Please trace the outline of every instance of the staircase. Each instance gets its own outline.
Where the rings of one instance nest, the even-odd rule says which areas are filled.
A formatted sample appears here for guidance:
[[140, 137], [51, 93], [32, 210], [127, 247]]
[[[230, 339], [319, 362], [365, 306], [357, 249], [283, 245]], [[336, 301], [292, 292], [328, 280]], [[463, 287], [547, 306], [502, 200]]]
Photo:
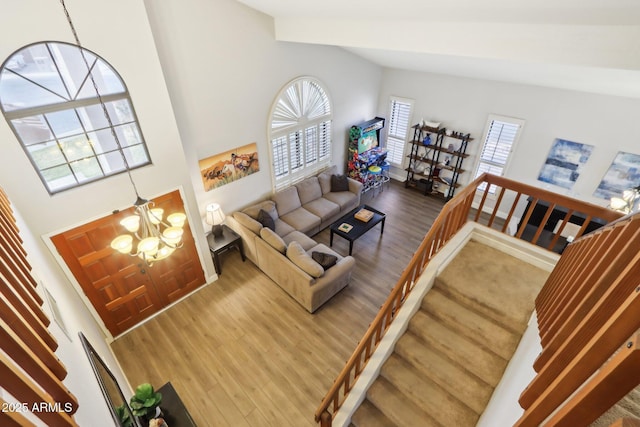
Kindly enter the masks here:
[[471, 240], [466, 244], [455, 258], [437, 277], [433, 287], [425, 296], [419, 309], [411, 320], [407, 330], [396, 344], [394, 351], [381, 368], [380, 374], [367, 392], [365, 399], [351, 418], [352, 426], [453, 426], [460, 427], [476, 425], [518, 344], [533, 310], [535, 297], [547, 278], [548, 272], [484, 244]]

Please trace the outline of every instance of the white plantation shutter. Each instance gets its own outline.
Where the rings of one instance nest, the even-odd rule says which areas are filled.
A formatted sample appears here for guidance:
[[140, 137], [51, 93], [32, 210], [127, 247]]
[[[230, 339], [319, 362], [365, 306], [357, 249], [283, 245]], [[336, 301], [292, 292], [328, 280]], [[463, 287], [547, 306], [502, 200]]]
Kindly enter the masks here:
[[272, 167], [274, 190], [278, 190], [315, 173], [331, 163], [331, 105], [328, 95], [319, 82], [309, 77], [303, 77], [295, 80], [287, 85], [280, 93], [272, 108], [270, 134]]
[[388, 132], [386, 146], [388, 152], [387, 157], [387, 161], [393, 165], [398, 167], [402, 167], [407, 136], [410, 124], [413, 102], [413, 100], [392, 97], [390, 104]]
[[331, 154], [331, 121], [324, 121], [319, 126], [319, 132], [320, 132], [318, 145], [319, 151], [319, 159], [321, 162], [326, 161], [330, 162]]
[[305, 128], [305, 166], [313, 165], [318, 159], [318, 127], [316, 126]]
[[[522, 120], [503, 117], [490, 116], [487, 126], [486, 134], [480, 155], [475, 177], [477, 177], [483, 173], [490, 173], [495, 175], [502, 176], [507, 166], [513, 149], [520, 131], [524, 123]], [[490, 193], [494, 193], [496, 188], [491, 188]], [[484, 191], [484, 185], [479, 188]]]
[[273, 140], [272, 141], [272, 150], [273, 172], [276, 178], [277, 179], [281, 179], [288, 175], [289, 171], [288, 141], [286, 136], [282, 136]]

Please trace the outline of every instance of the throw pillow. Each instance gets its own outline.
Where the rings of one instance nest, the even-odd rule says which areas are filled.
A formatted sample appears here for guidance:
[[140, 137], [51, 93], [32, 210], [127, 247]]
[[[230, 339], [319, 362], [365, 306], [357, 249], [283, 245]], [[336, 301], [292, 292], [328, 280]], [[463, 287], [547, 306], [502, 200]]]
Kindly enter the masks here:
[[262, 209], [261, 209], [258, 214], [257, 220], [264, 226], [262, 227], [266, 227], [274, 231], [275, 231], [275, 224], [274, 220], [269, 213]]
[[273, 231], [267, 227], [261, 228], [260, 234], [261, 238], [267, 242], [270, 245], [281, 253], [284, 254], [287, 248], [287, 246], [283, 239]]
[[326, 169], [318, 175], [318, 180], [320, 184], [323, 195], [331, 191], [331, 176], [337, 173], [337, 166], [333, 165]]
[[311, 255], [312, 259], [319, 263], [322, 267], [326, 270], [335, 265], [337, 261], [337, 257], [334, 255], [316, 251], [313, 251]]
[[287, 248], [286, 255], [292, 262], [306, 273], [315, 278], [321, 277], [324, 273], [324, 268], [310, 257], [298, 242], [292, 241]]
[[331, 191], [334, 192], [349, 191], [349, 186], [348, 179], [346, 175], [332, 175], [331, 180]]

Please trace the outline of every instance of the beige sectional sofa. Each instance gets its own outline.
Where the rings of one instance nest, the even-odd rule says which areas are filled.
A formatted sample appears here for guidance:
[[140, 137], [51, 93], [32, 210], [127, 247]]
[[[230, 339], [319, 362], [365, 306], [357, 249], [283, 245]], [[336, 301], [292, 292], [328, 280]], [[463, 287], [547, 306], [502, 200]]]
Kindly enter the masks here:
[[[242, 237], [246, 256], [301, 305], [312, 313], [349, 283], [355, 260], [350, 256], [343, 257], [326, 246], [318, 243], [310, 237], [328, 226], [349, 211], [359, 206], [362, 183], [351, 179], [342, 177], [341, 186], [348, 186], [348, 191], [332, 191], [332, 175], [336, 179], [336, 170], [335, 165], [316, 176], [306, 179], [273, 195], [271, 199], [262, 201], [227, 216], [227, 224]], [[314, 252], [336, 256], [336, 264], [325, 269], [312, 257]], [[339, 184], [335, 183], [333, 189], [337, 188]]]

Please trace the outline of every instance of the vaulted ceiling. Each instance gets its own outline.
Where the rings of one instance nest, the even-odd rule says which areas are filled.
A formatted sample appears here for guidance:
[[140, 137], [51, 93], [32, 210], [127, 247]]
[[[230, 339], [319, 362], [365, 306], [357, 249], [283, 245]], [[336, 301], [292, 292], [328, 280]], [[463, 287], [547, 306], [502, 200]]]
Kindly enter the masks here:
[[528, 84], [640, 98], [640, 1], [633, 0], [346, 0], [237, 0], [248, 6], [273, 17], [276, 40], [339, 46], [384, 67]]

